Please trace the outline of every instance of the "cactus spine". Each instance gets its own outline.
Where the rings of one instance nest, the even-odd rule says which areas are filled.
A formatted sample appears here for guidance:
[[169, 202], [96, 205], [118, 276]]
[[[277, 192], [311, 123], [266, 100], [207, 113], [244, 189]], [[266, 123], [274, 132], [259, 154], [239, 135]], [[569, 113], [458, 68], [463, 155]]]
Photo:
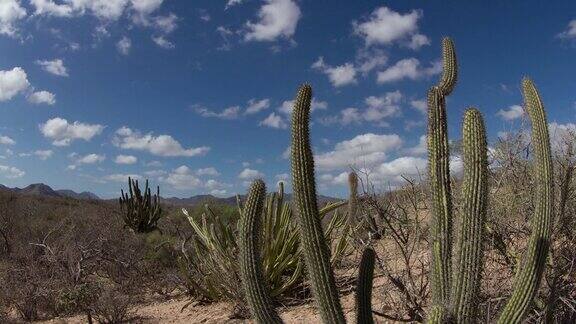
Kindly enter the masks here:
[[476, 317], [476, 308], [475, 302], [478, 298], [482, 268], [483, 254], [483, 235], [486, 215], [487, 201], [487, 177], [488, 171], [486, 135], [483, 120], [479, 111], [475, 109], [469, 109], [465, 112], [463, 126], [463, 143], [464, 173], [462, 193], [463, 203], [459, 238], [457, 243], [459, 254], [456, 268], [460, 270], [455, 275], [452, 291], [451, 309], [453, 320], [457, 323], [465, 323]]
[[553, 176], [550, 141], [545, 111], [540, 97], [536, 88], [530, 79], [524, 78], [522, 86], [526, 110], [531, 121], [532, 139], [535, 155], [535, 166], [536, 200], [534, 213], [531, 220], [532, 232], [525, 254], [520, 267], [516, 273], [513, 292], [503, 311], [497, 323], [520, 323], [528, 311], [538, 289], [545, 266], [550, 240], [553, 209]]
[[260, 256], [259, 246], [261, 231], [261, 218], [266, 192], [266, 188], [263, 180], [255, 180], [252, 184], [243, 209], [240, 224], [240, 239], [239, 243], [240, 251], [240, 270], [242, 282], [249, 307], [257, 323], [283, 323], [273, 306], [273, 302], [264, 278]]
[[374, 323], [372, 314], [371, 297], [372, 291], [375, 256], [375, 251], [370, 247], [366, 247], [363, 252], [358, 275], [355, 300], [357, 315], [356, 313], [357, 323], [366, 324], [370, 324]]
[[314, 162], [310, 144], [309, 127], [309, 118], [312, 95], [312, 89], [310, 85], [304, 85], [299, 89], [292, 114], [292, 136], [291, 159], [292, 175], [295, 200], [297, 207], [298, 220], [301, 237], [301, 242], [305, 261], [311, 282], [312, 292], [319, 307], [323, 323], [346, 323], [340, 302], [330, 262], [330, 250], [324, 238], [324, 234], [321, 225], [317, 202], [314, 173]]

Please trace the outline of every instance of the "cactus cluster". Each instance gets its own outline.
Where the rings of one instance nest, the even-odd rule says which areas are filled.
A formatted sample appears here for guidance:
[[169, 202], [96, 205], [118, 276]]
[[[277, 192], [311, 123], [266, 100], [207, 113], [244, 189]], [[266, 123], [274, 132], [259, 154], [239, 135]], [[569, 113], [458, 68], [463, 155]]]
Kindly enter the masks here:
[[147, 233], [157, 229], [157, 223], [162, 215], [162, 209], [160, 203], [160, 190], [158, 185], [156, 194], [152, 196], [147, 179], [145, 183], [144, 193], [143, 194], [139, 186], [138, 180], [128, 178], [129, 191], [126, 193], [121, 189], [121, 196], [119, 199], [122, 215], [125, 225], [135, 232], [142, 233]]
[[[462, 193], [463, 202], [457, 246], [455, 267], [456, 273], [452, 271], [452, 227], [453, 220], [450, 175], [450, 156], [447, 130], [446, 97], [454, 89], [457, 78], [457, 65], [454, 44], [445, 37], [443, 44], [444, 71], [439, 84], [430, 89], [428, 97], [428, 138], [429, 178], [432, 202], [431, 237], [432, 262], [430, 271], [432, 295], [432, 308], [429, 318], [430, 323], [454, 322], [466, 323], [475, 321], [483, 257], [483, 243], [488, 194], [487, 187], [487, 148], [484, 124], [480, 112], [472, 107], [465, 112], [463, 127], [463, 148], [464, 170]], [[552, 184], [552, 167], [549, 136], [544, 108], [538, 92], [530, 79], [525, 78], [522, 83], [526, 111], [532, 123], [532, 140], [535, 150], [535, 182], [537, 186], [536, 209], [532, 218], [532, 233], [526, 253], [516, 274], [514, 290], [499, 319], [499, 323], [520, 323], [527, 312], [539, 287], [548, 252], [553, 201]]]
[[[488, 192], [488, 170], [486, 133], [481, 113], [473, 107], [465, 111], [463, 125], [463, 148], [464, 170], [462, 190], [463, 205], [461, 211], [454, 274], [452, 270], [453, 232], [452, 200], [450, 170], [450, 155], [447, 128], [446, 97], [454, 89], [457, 77], [457, 66], [454, 44], [447, 37], [442, 42], [444, 70], [439, 84], [431, 88], [428, 94], [428, 163], [432, 205], [431, 230], [431, 276], [432, 303], [428, 318], [428, 323], [466, 323], [475, 322], [483, 259], [483, 245]], [[314, 173], [314, 161], [310, 143], [309, 118], [312, 90], [309, 85], [303, 85], [298, 91], [292, 115], [292, 130], [291, 165], [296, 207], [304, 257], [314, 297], [324, 323], [346, 323], [330, 262], [330, 251], [322, 230], [317, 202]], [[529, 79], [523, 79], [525, 106], [532, 123], [532, 140], [535, 152], [536, 207], [532, 219], [532, 233], [526, 253], [516, 274], [514, 290], [499, 319], [498, 323], [520, 323], [526, 314], [539, 286], [546, 260], [550, 238], [552, 210], [552, 167], [549, 137], [544, 109], [537, 90]], [[243, 280], [259, 281], [246, 284], [247, 288], [246, 294], [256, 320], [261, 323], [274, 323], [280, 321], [258, 276], [257, 256], [253, 246], [257, 240], [257, 226], [243, 226], [242, 241], [247, 243], [241, 259], [250, 266], [244, 268]], [[357, 323], [372, 323], [371, 294], [375, 257], [375, 251], [368, 247], [364, 251], [360, 267], [356, 296]], [[351, 175], [351, 188], [350, 213], [355, 213], [355, 175]], [[250, 196], [257, 193], [262, 194], [263, 183], [256, 181], [251, 189]], [[244, 214], [243, 224], [254, 223], [254, 215], [250, 215], [247, 210]], [[263, 198], [250, 197], [254, 206]]]

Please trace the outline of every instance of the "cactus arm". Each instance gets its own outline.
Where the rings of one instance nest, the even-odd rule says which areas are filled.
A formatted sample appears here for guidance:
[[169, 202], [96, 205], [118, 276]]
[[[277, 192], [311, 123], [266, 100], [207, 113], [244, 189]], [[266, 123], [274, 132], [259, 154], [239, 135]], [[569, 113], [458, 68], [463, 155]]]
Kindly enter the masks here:
[[375, 252], [370, 246], [364, 249], [361, 260], [358, 276], [355, 299], [357, 320], [356, 323], [361, 324], [370, 324], [374, 323], [372, 312], [372, 306], [371, 302], [375, 257]]
[[309, 119], [312, 90], [309, 85], [304, 85], [299, 89], [292, 114], [292, 136], [291, 163], [294, 192], [298, 213], [298, 220], [305, 263], [310, 277], [313, 294], [320, 309], [321, 316], [324, 323], [346, 323], [339, 299], [334, 277], [330, 263], [330, 250], [324, 238], [324, 234], [321, 226], [316, 194], [314, 172], [314, 164], [309, 135]]
[[454, 323], [469, 323], [475, 321], [477, 305], [475, 303], [478, 299], [482, 269], [483, 249], [483, 232], [485, 224], [487, 201], [487, 177], [488, 171], [486, 134], [482, 116], [477, 109], [469, 109], [465, 112], [463, 126], [463, 143], [464, 173], [462, 194], [463, 204], [463, 209], [458, 242], [458, 256], [457, 267], [458, 271], [455, 276], [452, 291], [452, 318]]
[[283, 323], [281, 319], [274, 308], [272, 300], [264, 279], [260, 256], [261, 217], [266, 193], [265, 185], [262, 180], [255, 180], [252, 185], [248, 194], [241, 220], [241, 228], [239, 241], [240, 253], [240, 268], [241, 278], [249, 307], [257, 323]]
[[446, 96], [450, 94], [453, 90], [456, 84], [457, 80], [457, 75], [458, 69], [456, 56], [455, 49], [453, 41], [450, 38], [446, 37], [442, 39], [442, 47], [443, 69], [442, 75], [438, 87], [440, 89], [442, 96]]
[[432, 257], [431, 276], [432, 304], [444, 308], [448, 300], [451, 276], [452, 218], [451, 187], [450, 182], [449, 157], [446, 111], [444, 98], [437, 87], [433, 87], [428, 93], [428, 164], [432, 203], [431, 237]]
[[535, 155], [535, 169], [536, 199], [534, 213], [531, 220], [532, 232], [527, 248], [520, 266], [516, 273], [513, 292], [497, 323], [520, 323], [527, 313], [540, 285], [542, 275], [544, 270], [550, 242], [553, 208], [553, 175], [550, 142], [546, 117], [543, 104], [536, 88], [530, 79], [524, 78], [522, 86], [525, 104], [525, 108], [531, 121], [532, 139]]

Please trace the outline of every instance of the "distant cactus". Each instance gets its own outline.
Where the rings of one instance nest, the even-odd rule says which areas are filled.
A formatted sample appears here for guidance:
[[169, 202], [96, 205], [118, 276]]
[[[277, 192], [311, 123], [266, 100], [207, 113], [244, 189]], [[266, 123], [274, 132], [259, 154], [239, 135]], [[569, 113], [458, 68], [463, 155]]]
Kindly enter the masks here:
[[283, 323], [273, 306], [272, 299], [268, 290], [263, 273], [260, 255], [260, 245], [262, 214], [266, 192], [265, 183], [261, 180], [255, 180], [251, 187], [245, 203], [241, 217], [239, 245], [240, 249], [240, 270], [242, 282], [249, 307], [257, 323]]
[[148, 183], [146, 179], [144, 193], [140, 190], [138, 181], [128, 177], [129, 191], [127, 194], [121, 189], [121, 197], [118, 199], [121, 207], [122, 215], [125, 225], [130, 228], [135, 232], [142, 233], [147, 233], [158, 229], [157, 224], [158, 220], [162, 217], [162, 209], [160, 203], [160, 190], [158, 185], [156, 194], [152, 196]]

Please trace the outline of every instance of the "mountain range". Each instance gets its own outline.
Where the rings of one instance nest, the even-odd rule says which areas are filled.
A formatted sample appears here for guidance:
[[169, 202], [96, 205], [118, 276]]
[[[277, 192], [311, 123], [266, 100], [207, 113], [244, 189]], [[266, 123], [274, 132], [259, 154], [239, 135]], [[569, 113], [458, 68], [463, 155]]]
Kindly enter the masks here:
[[[25, 195], [31, 195], [45, 197], [70, 198], [81, 200], [102, 200], [99, 196], [93, 193], [86, 191], [78, 193], [72, 190], [62, 189], [64, 190], [54, 190], [48, 185], [41, 183], [36, 183], [23, 188], [11, 188], [0, 184], [0, 191], [7, 191]], [[209, 202], [217, 204], [236, 205], [236, 196], [222, 198], [211, 195], [196, 195], [186, 198], [171, 197], [167, 198], [161, 197], [161, 202], [176, 206], [191, 206]], [[342, 199], [319, 195], [318, 200], [321, 205], [330, 202], [341, 200]], [[285, 200], [288, 201], [292, 200], [292, 194], [286, 192], [285, 196]], [[114, 201], [117, 199], [109, 199], [109, 201]]]

